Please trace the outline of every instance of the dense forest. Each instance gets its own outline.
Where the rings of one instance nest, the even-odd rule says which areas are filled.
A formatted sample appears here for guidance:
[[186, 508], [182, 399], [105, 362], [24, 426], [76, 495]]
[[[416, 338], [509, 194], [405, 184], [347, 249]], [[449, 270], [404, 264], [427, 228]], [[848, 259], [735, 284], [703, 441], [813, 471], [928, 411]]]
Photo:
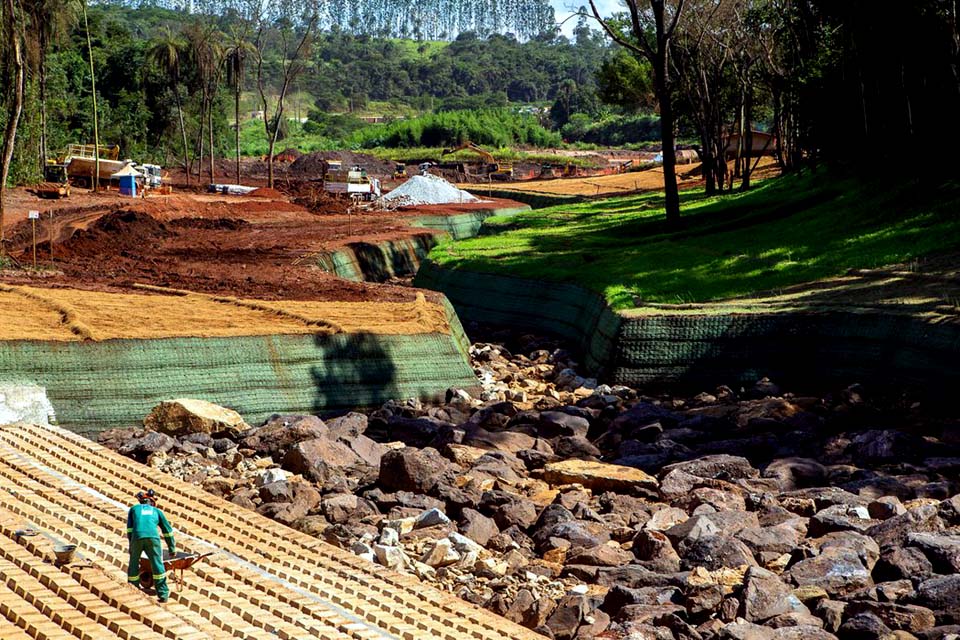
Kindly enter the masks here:
[[[560, 35], [544, 2], [426, 2], [413, 7], [388, 0], [294, 5], [286, 2], [158, 4], [101, 3], [88, 8], [77, 0], [2, 0], [3, 184], [38, 179], [43, 160], [69, 143], [93, 140], [120, 145], [124, 156], [182, 164], [196, 173], [202, 161], [239, 153], [241, 132], [258, 127], [271, 152], [296, 128], [334, 145], [423, 144], [425, 139], [454, 143], [481, 120], [495, 144], [536, 145], [562, 142], [624, 145], [657, 138], [662, 146], [665, 174], [671, 175], [676, 141], [692, 142], [702, 157], [708, 192], [732, 187], [727, 135], [742, 131], [741, 144], [749, 148], [753, 130], [770, 131], [781, 166], [788, 170], [827, 160], [871, 170], [896, 158], [948, 156], [960, 137], [960, 42], [957, 0], [918, 0], [888, 11], [876, 11], [864, 0], [837, 3], [826, 0], [626, 0], [623, 12], [609, 17], [585, 7], [571, 39]], [[749, 188], [750, 165], [738, 152], [732, 170], [743, 188]], [[496, 113], [504, 120], [495, 128], [485, 122]], [[371, 116], [384, 116], [387, 124], [365, 124]], [[668, 211], [676, 212], [676, 197], [668, 191]], [[399, 116], [410, 121], [402, 126], [388, 123]]]

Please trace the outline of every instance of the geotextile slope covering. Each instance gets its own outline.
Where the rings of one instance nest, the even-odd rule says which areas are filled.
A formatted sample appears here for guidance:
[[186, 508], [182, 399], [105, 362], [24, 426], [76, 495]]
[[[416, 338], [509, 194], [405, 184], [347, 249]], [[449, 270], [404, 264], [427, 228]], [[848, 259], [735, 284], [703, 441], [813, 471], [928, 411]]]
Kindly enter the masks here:
[[144, 339], [191, 337], [225, 337], [296, 334], [366, 333], [384, 335], [451, 333], [444, 307], [427, 301], [421, 294], [411, 303], [365, 302], [257, 301], [144, 287], [144, 294], [107, 293], [79, 290], [0, 285], [0, 340], [77, 341], [81, 340]]

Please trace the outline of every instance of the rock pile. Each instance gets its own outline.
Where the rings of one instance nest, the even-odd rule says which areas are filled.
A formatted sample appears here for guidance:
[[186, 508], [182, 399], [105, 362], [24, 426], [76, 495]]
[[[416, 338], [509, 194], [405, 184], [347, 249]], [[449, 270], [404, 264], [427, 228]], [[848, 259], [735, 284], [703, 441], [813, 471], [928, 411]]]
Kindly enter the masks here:
[[397, 188], [386, 194], [381, 198], [383, 202], [401, 206], [413, 206], [480, 202], [480, 199], [466, 191], [460, 189], [443, 178], [429, 174], [427, 175], [417, 175], [410, 178]]
[[453, 389], [442, 406], [392, 401], [370, 414], [352, 413], [325, 421], [313, 416], [276, 416], [263, 425], [242, 430], [169, 436], [158, 431], [106, 432], [101, 441], [233, 501], [354, 552], [372, 562], [409, 573], [551, 637], [564, 640], [596, 638], [738, 640], [955, 638], [960, 631], [960, 444], [953, 425], [935, 420], [907, 401], [872, 398], [858, 385], [817, 398], [786, 394], [767, 379], [739, 392], [725, 387], [690, 398], [644, 397], [625, 387], [609, 387], [579, 376], [568, 353], [529, 337], [520, 356], [499, 345], [477, 344], [470, 351], [484, 388], [481, 399]]

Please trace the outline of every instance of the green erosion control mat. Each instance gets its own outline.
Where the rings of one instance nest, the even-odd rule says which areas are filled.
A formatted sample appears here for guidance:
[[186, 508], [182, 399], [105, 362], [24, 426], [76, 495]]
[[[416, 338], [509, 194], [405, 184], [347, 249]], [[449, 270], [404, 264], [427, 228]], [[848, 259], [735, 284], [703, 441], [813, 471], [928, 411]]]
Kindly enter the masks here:
[[574, 285], [543, 282], [506, 276], [441, 268], [431, 261], [425, 261], [413, 282], [415, 286], [440, 291], [445, 294], [462, 320], [505, 325], [562, 336], [578, 345], [585, 365], [590, 373], [599, 373], [609, 363], [622, 319], [610, 310], [600, 295]]
[[926, 387], [960, 384], [960, 325], [953, 322], [932, 322], [917, 315], [857, 309], [793, 310], [742, 313], [625, 315], [612, 312], [600, 295], [575, 285], [442, 268], [427, 260], [418, 274], [414, 285], [444, 292], [463, 320], [493, 323], [559, 335], [576, 343], [588, 371], [609, 381], [633, 386], [666, 384], [686, 386], [694, 390], [712, 389], [719, 384], [751, 383], [765, 375], [784, 383], [796, 383], [802, 388], [829, 383], [848, 384], [855, 382], [895, 383]]
[[411, 226], [431, 230], [410, 237], [377, 243], [359, 242], [349, 243], [339, 250], [319, 253], [315, 258], [317, 266], [342, 278], [354, 281], [384, 282], [394, 277], [409, 277], [415, 275], [422, 261], [441, 239], [451, 237], [456, 240], [474, 237], [479, 231], [485, 219], [494, 216], [506, 216], [529, 210], [529, 206], [518, 206], [478, 211], [448, 216], [425, 216], [413, 219]]
[[0, 367], [5, 381], [44, 385], [61, 424], [86, 435], [111, 427], [136, 426], [157, 402], [177, 397], [199, 398], [234, 408], [252, 425], [275, 413], [307, 413], [376, 406], [390, 399], [440, 397], [449, 386], [472, 389], [478, 385], [466, 355], [465, 335], [455, 320], [452, 335], [436, 333], [412, 335], [341, 334], [330, 336], [287, 335], [225, 338], [193, 338], [62, 343], [31, 341], [0, 342]]

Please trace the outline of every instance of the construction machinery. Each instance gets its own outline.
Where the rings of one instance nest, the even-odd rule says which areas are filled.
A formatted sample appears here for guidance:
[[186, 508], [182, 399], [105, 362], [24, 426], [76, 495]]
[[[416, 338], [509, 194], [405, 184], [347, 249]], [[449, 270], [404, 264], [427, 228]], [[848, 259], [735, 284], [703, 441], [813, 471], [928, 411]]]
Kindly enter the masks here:
[[324, 176], [324, 188], [327, 192], [337, 194], [344, 194], [352, 198], [370, 201], [380, 197], [381, 193], [380, 179], [369, 177], [365, 169], [359, 166], [354, 166], [349, 169], [344, 169], [342, 161], [328, 161]]
[[91, 182], [99, 164], [99, 181], [109, 181], [111, 176], [119, 171], [132, 162], [131, 160], [119, 160], [119, 146], [109, 147], [102, 145], [97, 149], [95, 145], [79, 144], [70, 144], [62, 163], [66, 168], [67, 175], [72, 179], [85, 182]]
[[58, 163], [48, 160], [47, 164], [44, 168], [44, 182], [39, 183], [33, 190], [38, 197], [54, 199], [69, 197], [70, 193], [70, 187], [66, 167], [63, 163]]
[[396, 162], [393, 177], [395, 179], [407, 178], [406, 165], [401, 163], [397, 163]]
[[[466, 150], [472, 151], [483, 158], [484, 163], [481, 167], [480, 175], [488, 176], [492, 179], [507, 180], [513, 178], [513, 168], [512, 163], [498, 163], [492, 154], [481, 147], [469, 141], [467, 141], [451, 149], [444, 149], [441, 154], [441, 157], [455, 153], [459, 151]], [[444, 169], [455, 168], [459, 171], [465, 172], [463, 167], [463, 163], [455, 163], [455, 166], [447, 166], [442, 162], [439, 168]]]

